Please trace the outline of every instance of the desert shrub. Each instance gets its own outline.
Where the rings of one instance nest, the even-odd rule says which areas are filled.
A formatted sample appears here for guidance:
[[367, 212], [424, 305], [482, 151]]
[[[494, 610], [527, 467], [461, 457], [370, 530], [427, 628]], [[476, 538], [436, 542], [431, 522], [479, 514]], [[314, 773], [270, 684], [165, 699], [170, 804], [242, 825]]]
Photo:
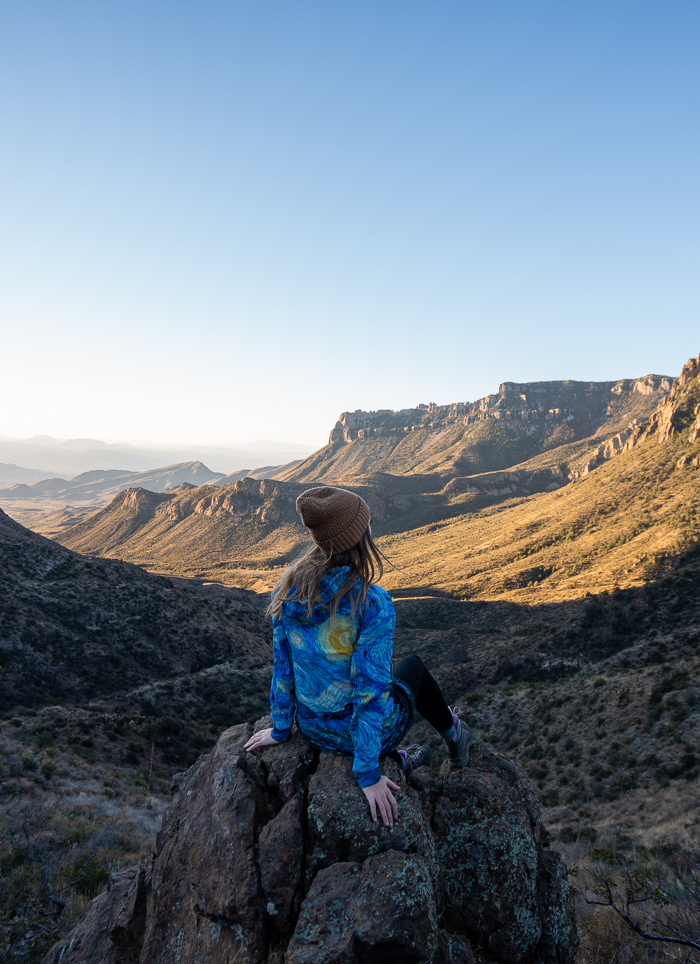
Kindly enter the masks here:
[[65, 831], [71, 827], [71, 818], [59, 810], [56, 804], [20, 805], [5, 822], [3, 835], [0, 839], [0, 959], [15, 960], [28, 964], [39, 964], [55, 941], [73, 925], [85, 910], [84, 898], [95, 896], [105, 886], [110, 871], [89, 848], [83, 836], [79, 841]]
[[610, 783], [610, 792], [616, 797], [621, 794], [631, 791], [637, 787], [637, 779], [635, 773], [626, 773]]
[[108, 882], [110, 874], [109, 868], [101, 864], [96, 857], [90, 856], [85, 859], [76, 861], [69, 865], [65, 872], [66, 877], [73, 880], [76, 891], [91, 900], [102, 891]]
[[[617, 851], [592, 850], [587, 858], [596, 862], [584, 873], [585, 885], [579, 892], [588, 908], [594, 908], [599, 918], [613, 922], [612, 912], [624, 929], [620, 936], [626, 934], [634, 943], [627, 945], [634, 955], [619, 960], [670, 959], [696, 964], [700, 961], [700, 855], [671, 844], [662, 844], [649, 851], [643, 849], [627, 856]], [[588, 956], [586, 960], [603, 960]]]

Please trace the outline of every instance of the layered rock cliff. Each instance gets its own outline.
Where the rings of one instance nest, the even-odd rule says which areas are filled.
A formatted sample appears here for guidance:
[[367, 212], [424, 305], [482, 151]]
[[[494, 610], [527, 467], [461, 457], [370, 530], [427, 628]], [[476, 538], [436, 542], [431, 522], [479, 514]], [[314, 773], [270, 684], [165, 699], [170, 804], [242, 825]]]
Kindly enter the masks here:
[[341, 414], [329, 437], [329, 445], [348, 444], [355, 439], [448, 426], [456, 421], [468, 425], [491, 419], [508, 424], [515, 433], [528, 435], [559, 424], [571, 424], [575, 427], [588, 428], [605, 417], [612, 401], [626, 395], [659, 396], [670, 391], [674, 380], [666, 376], [650, 375], [639, 379], [624, 379], [613, 382], [590, 382], [564, 381], [521, 383], [506, 382], [501, 384], [497, 394], [487, 396], [472, 403], [460, 402], [447, 405], [423, 404], [411, 409], [345, 412]]
[[386, 760], [383, 772], [401, 784], [398, 819], [392, 830], [372, 823], [347, 759], [319, 753], [297, 734], [286, 744], [248, 755], [243, 748], [254, 727], [246, 724], [225, 731], [212, 753], [182, 775], [174, 803], [166, 813], [151, 863], [115, 874], [82, 923], [47, 955], [44, 964], [274, 964], [355, 964], [360, 962], [534, 964], [567, 964], [575, 958], [577, 939], [564, 865], [550, 848], [533, 790], [519, 778], [513, 765], [484, 745], [476, 745], [469, 768], [452, 771], [445, 764], [438, 775], [423, 767], [406, 781], [392, 762]]
[[501, 384], [497, 393], [470, 403], [461, 402], [440, 406], [433, 403], [403, 410], [356, 411], [342, 413], [330, 434], [329, 444], [294, 467], [275, 472], [277, 478], [287, 481], [320, 481], [361, 480], [386, 472], [393, 476], [436, 475], [445, 478], [504, 470], [544, 455], [546, 461], [563, 460], [572, 466], [571, 478], [581, 474], [596, 452], [618, 433], [629, 433], [635, 426], [647, 420], [672, 387], [674, 379], [658, 374], [641, 378], [604, 382], [561, 381]]

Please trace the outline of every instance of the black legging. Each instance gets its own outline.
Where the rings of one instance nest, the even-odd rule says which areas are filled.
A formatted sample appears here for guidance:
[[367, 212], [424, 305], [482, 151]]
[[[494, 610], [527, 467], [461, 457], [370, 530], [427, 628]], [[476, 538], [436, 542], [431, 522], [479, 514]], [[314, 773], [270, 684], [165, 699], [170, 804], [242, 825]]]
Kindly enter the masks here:
[[399, 678], [409, 686], [416, 698], [416, 708], [423, 718], [439, 732], [445, 732], [453, 726], [453, 718], [438, 684], [434, 679], [419, 656], [412, 655], [402, 659], [394, 671], [394, 676]]

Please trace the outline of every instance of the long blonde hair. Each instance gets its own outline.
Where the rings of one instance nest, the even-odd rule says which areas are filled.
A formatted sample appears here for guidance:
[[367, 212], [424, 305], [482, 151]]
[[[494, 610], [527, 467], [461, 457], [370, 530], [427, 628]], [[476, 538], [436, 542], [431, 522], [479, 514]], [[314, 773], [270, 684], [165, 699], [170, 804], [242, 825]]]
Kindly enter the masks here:
[[332, 568], [349, 567], [350, 571], [348, 577], [329, 602], [330, 619], [335, 620], [338, 605], [345, 595], [353, 590], [360, 576], [360, 588], [351, 597], [351, 611], [353, 619], [365, 603], [368, 589], [383, 576], [384, 568], [383, 560], [390, 563], [375, 544], [369, 525], [358, 543], [346, 551], [329, 556], [318, 546], [314, 544], [302, 556], [286, 569], [274, 591], [267, 611], [268, 615], [280, 616], [284, 601], [306, 601], [306, 616], [311, 616], [322, 579]]

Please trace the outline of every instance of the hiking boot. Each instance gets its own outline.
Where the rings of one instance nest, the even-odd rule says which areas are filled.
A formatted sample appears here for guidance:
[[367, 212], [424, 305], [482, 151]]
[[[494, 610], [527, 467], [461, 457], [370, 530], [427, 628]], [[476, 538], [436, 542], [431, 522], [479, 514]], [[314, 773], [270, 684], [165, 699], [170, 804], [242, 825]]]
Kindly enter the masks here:
[[469, 751], [474, 739], [472, 731], [468, 725], [459, 719], [458, 712], [457, 706], [454, 711], [451, 711], [453, 720], [457, 733], [453, 739], [445, 741], [447, 748], [450, 768], [459, 768], [464, 767], [468, 764], [469, 758]]
[[406, 749], [400, 749], [397, 751], [401, 759], [401, 766], [403, 773], [407, 775], [416, 769], [422, 766], [430, 766], [432, 759], [432, 749], [427, 745], [419, 746], [415, 745]]

